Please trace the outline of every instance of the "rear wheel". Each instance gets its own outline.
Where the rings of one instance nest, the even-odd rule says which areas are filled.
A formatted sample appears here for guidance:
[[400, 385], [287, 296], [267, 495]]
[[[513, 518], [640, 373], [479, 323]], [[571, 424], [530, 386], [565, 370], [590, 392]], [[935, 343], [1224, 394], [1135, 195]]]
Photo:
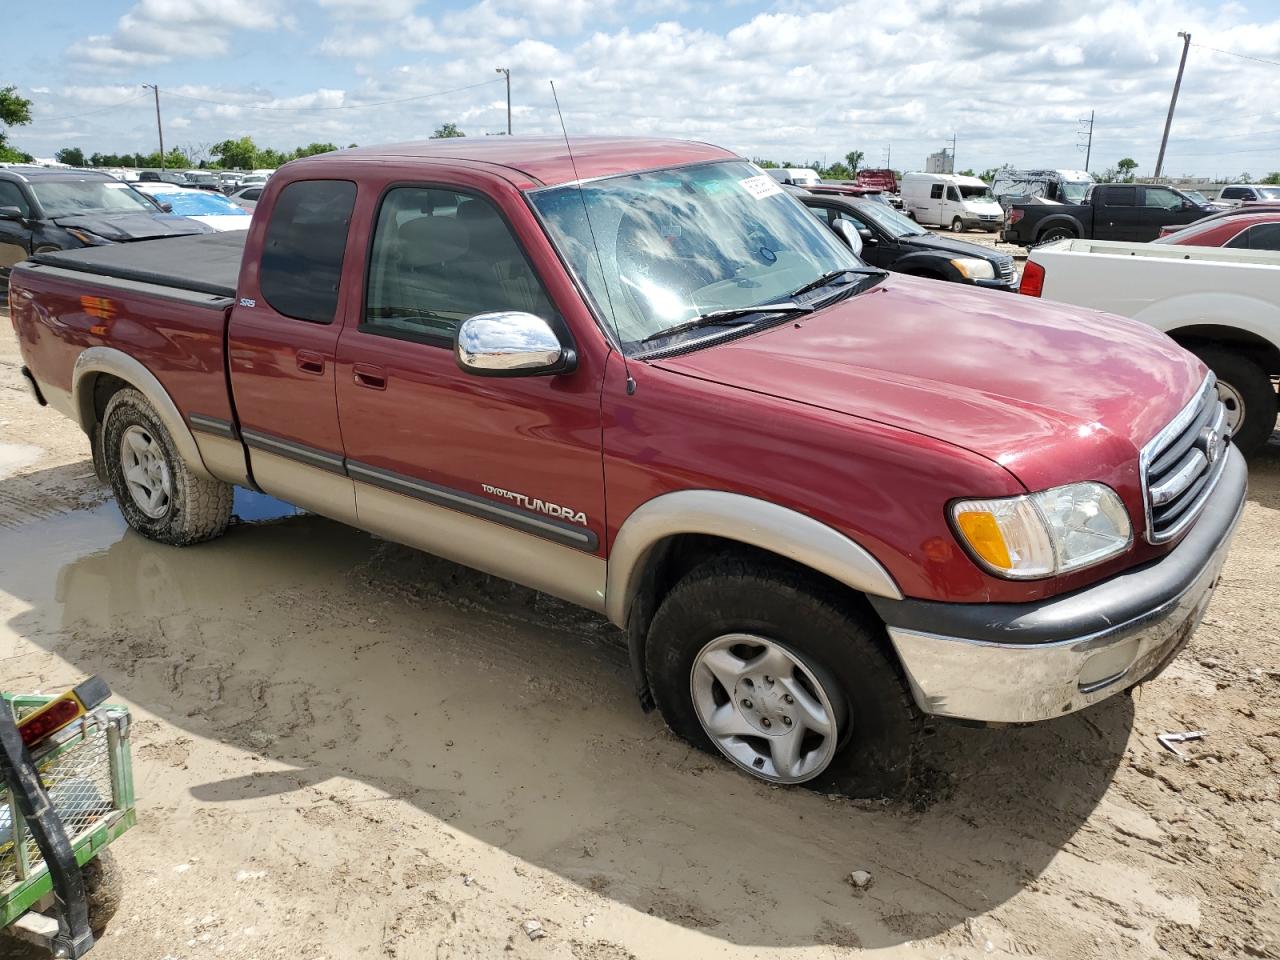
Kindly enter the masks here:
[[145, 397], [136, 389], [126, 388], [113, 395], [107, 405], [102, 432], [102, 456], [118, 504], [129, 525], [146, 537], [170, 545], [186, 545], [217, 537], [225, 531], [230, 519], [233, 490], [229, 484], [195, 475], [181, 458], [167, 429]]
[[747, 559], [721, 558], [696, 568], [667, 593], [654, 618], [646, 646], [646, 670], [658, 706], [672, 731], [706, 751], [721, 754], [750, 775], [775, 784], [799, 784], [859, 797], [900, 796], [908, 787], [923, 719], [912, 703], [895, 666], [878, 643], [879, 626], [838, 591], [795, 570]]
[[1192, 351], [1213, 371], [1218, 380], [1218, 394], [1226, 408], [1228, 425], [1236, 445], [1244, 455], [1250, 456], [1258, 452], [1268, 441], [1276, 427], [1277, 411], [1277, 393], [1267, 372], [1250, 358], [1229, 350], [1211, 347], [1191, 347]]
[[1043, 244], [1065, 239], [1073, 239], [1077, 237], [1076, 231], [1068, 226], [1059, 225], [1049, 227], [1042, 231], [1037, 237], [1037, 243]]

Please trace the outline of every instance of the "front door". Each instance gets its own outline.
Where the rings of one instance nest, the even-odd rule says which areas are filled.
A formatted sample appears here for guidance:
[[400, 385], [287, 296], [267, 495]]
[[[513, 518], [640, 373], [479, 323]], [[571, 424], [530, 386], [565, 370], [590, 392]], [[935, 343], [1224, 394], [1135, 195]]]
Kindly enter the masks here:
[[[15, 264], [27, 258], [29, 254], [32, 231], [26, 222], [0, 218], [0, 276], [7, 276], [9, 269]], [[16, 207], [25, 219], [31, 215], [30, 206], [18, 185], [10, 181], [0, 181], [0, 207]]]
[[247, 446], [253, 480], [262, 490], [322, 515], [355, 523], [354, 486], [344, 471], [335, 386], [335, 354], [341, 326], [339, 285], [356, 194], [356, 184], [343, 180], [299, 180], [286, 185], [277, 198], [266, 227], [260, 264], [242, 276], [228, 330], [230, 377], [240, 435]]
[[[453, 335], [464, 318], [483, 313], [517, 311], [535, 314], [563, 330], [563, 321], [500, 208], [479, 189], [439, 183], [430, 185], [394, 185], [384, 193], [377, 210], [359, 316], [348, 318], [337, 351], [337, 397], [348, 472], [355, 482], [358, 519], [363, 528], [599, 610], [603, 602], [605, 525], [599, 400], [602, 370], [581, 350], [578, 369], [567, 375], [491, 378], [462, 371], [453, 354]], [[512, 205], [512, 214], [532, 223], [531, 214]]]
[[1185, 223], [1200, 216], [1198, 212], [1188, 212], [1184, 207], [1184, 197], [1169, 187], [1157, 185], [1143, 186], [1144, 200], [1142, 210], [1144, 217], [1144, 223], [1132, 239], [1140, 241], [1149, 241], [1159, 236], [1160, 230], [1163, 226]]

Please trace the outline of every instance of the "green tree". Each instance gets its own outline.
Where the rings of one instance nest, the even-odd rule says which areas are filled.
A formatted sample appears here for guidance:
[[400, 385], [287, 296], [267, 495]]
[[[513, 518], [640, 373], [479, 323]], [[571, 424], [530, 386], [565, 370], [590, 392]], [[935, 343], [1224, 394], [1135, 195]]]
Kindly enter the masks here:
[[1280, 185], [1280, 171], [1268, 173], [1265, 178], [1262, 179], [1261, 183], [1269, 185]]
[[[179, 148], [173, 148], [165, 152], [163, 167], [168, 170], [184, 168], [188, 169], [194, 166], [190, 158]], [[161, 166], [161, 158], [158, 150], [145, 155], [141, 154], [132, 159], [136, 160], [136, 164], [123, 164], [151, 168], [157, 168]]]
[[293, 153], [293, 158], [299, 158], [337, 151], [339, 148], [336, 144], [312, 142], [305, 147], [301, 146], [295, 149]]
[[264, 148], [257, 151], [253, 166], [274, 169], [293, 159], [293, 156], [272, 148]]
[[989, 184], [993, 183], [995, 178], [1003, 167], [998, 168], [988, 168], [978, 175], [979, 178]]
[[859, 150], [853, 150], [845, 155], [845, 162], [848, 168], [851, 178], [855, 178], [865, 156], [864, 152]]
[[431, 139], [464, 137], [465, 133], [453, 122], [445, 122], [433, 132]]
[[258, 149], [250, 137], [244, 136], [234, 140], [227, 140], [214, 144], [210, 150], [211, 156], [218, 161], [219, 166], [227, 168], [252, 169], [256, 164]]
[[1138, 166], [1137, 160], [1127, 157], [1117, 161], [1116, 167], [1123, 182], [1134, 182], [1134, 171]]
[[31, 123], [31, 101], [18, 95], [16, 86], [9, 85], [0, 89], [0, 161], [9, 162], [30, 162], [33, 158], [24, 152], [18, 150], [10, 145], [7, 138], [7, 132], [3, 127], [21, 126]]
[[972, 168], [959, 171], [957, 175], [962, 176], [973, 177], [978, 176]]
[[752, 162], [757, 166], [763, 169], [775, 169], [779, 167], [779, 164], [774, 161], [760, 158], [755, 158]]
[[1253, 182], [1251, 176], [1248, 172], [1244, 172], [1236, 178], [1236, 183], [1248, 184]]
[[87, 165], [82, 149], [77, 147], [66, 147], [57, 151], [55, 158], [58, 162], [67, 164], [71, 166], [82, 167]]

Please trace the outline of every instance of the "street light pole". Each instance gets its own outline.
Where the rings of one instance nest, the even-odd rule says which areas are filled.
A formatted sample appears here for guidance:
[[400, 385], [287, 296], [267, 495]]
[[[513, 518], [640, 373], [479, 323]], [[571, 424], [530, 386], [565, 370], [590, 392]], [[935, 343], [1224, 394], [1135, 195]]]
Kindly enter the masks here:
[[1164, 159], [1172, 121], [1178, 97], [1191, 39], [1191, 34], [1187, 32], [1179, 32], [1178, 36], [1184, 40], [1184, 45], [1175, 82], [1154, 174], [1154, 178], [1160, 178]]
[[152, 84], [141, 84], [145, 88], [150, 88], [154, 91], [159, 145], [160, 167], [163, 172], [165, 166], [165, 154], [163, 146], [163, 134], [162, 129], [158, 85]]
[[511, 108], [511, 90], [510, 69], [500, 67], [495, 69], [495, 72], [500, 73], [505, 75], [506, 85], [507, 111], [507, 134], [512, 135]]

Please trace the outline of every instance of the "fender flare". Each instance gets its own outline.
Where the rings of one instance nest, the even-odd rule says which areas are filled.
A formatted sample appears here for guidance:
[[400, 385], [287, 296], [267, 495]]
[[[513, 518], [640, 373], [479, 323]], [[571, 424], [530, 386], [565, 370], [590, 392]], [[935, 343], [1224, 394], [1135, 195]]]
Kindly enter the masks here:
[[94, 383], [99, 374], [108, 374], [125, 382], [143, 394], [154, 409], [173, 439], [179, 454], [194, 473], [205, 479], [213, 479], [200, 454], [196, 441], [178, 408], [160, 381], [137, 359], [115, 348], [96, 346], [85, 349], [76, 360], [72, 377], [72, 409], [76, 411], [81, 428], [92, 437], [97, 423], [94, 405]]
[[1043, 218], [1035, 223], [1032, 240], [1033, 243], [1038, 243], [1040, 237], [1046, 230], [1056, 226], [1067, 226], [1076, 232], [1077, 238], [1086, 236], [1082, 222], [1073, 215], [1067, 214], [1052, 214]]
[[841, 532], [804, 514], [755, 497], [715, 490], [684, 490], [661, 495], [642, 504], [625, 520], [614, 539], [608, 562], [604, 612], [612, 622], [624, 629], [654, 547], [667, 538], [683, 534], [699, 534], [715, 536], [767, 550], [826, 575], [858, 591], [897, 600], [904, 596], [893, 578], [871, 553]]

